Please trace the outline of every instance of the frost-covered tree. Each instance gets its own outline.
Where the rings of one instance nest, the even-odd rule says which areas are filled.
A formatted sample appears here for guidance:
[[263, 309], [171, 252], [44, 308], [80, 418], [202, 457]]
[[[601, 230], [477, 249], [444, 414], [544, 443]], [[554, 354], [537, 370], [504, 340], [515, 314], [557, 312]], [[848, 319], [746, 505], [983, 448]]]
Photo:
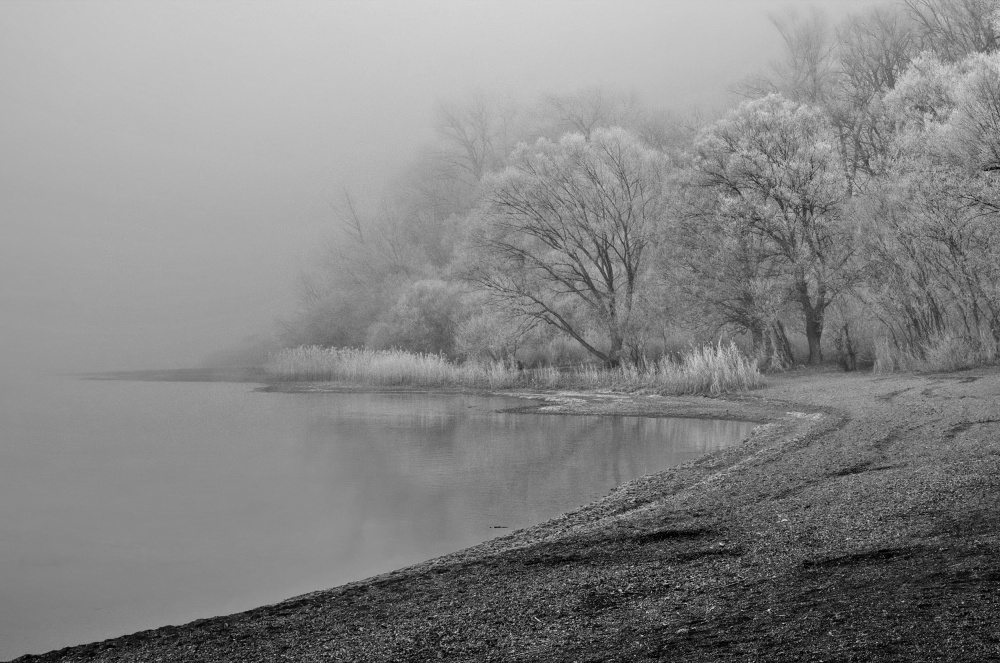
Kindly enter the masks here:
[[640, 352], [640, 309], [648, 274], [646, 258], [655, 225], [664, 220], [667, 158], [621, 128], [596, 128], [588, 139], [579, 133], [567, 134], [558, 141], [542, 139], [532, 144], [520, 144], [505, 170], [486, 179], [479, 215], [480, 225], [472, 233], [472, 249], [468, 277], [491, 294], [493, 301], [506, 311], [551, 325], [572, 338], [610, 367], [622, 363], [628, 350], [635, 356]]
[[728, 331], [749, 335], [753, 352], [767, 367], [780, 368], [791, 363], [792, 358], [781, 317], [787, 307], [788, 294], [783, 282], [784, 262], [775, 256], [768, 239], [752, 229], [747, 218], [730, 215], [727, 201], [710, 187], [704, 187], [699, 173], [688, 170], [681, 182], [682, 195], [676, 200], [677, 222], [672, 229], [674, 239], [665, 249], [666, 259], [662, 269], [666, 277], [668, 288], [682, 297], [684, 309], [690, 322], [712, 334]]
[[836, 28], [837, 44], [834, 83], [826, 105], [833, 125], [837, 132], [846, 172], [854, 191], [862, 190], [870, 179], [879, 175], [884, 163], [883, 158], [893, 137], [893, 128], [887, 117], [882, 101], [885, 94], [894, 88], [916, 54], [916, 37], [912, 22], [902, 10], [887, 6], [877, 6], [861, 13], [849, 16]]
[[946, 164], [971, 172], [1000, 172], [1000, 52], [989, 54], [974, 54], [957, 63], [946, 63], [933, 54], [925, 54], [916, 59], [896, 87], [885, 97], [885, 105], [898, 130], [897, 159], [913, 159], [919, 156], [937, 164]]
[[987, 55], [976, 54], [965, 61], [967, 72], [958, 83], [956, 93], [956, 108], [950, 119], [954, 149], [961, 163], [971, 170], [992, 173], [1000, 172], [1000, 51]]
[[378, 349], [402, 348], [413, 352], [454, 354], [457, 330], [468, 314], [462, 302], [462, 292], [457, 286], [438, 279], [428, 279], [414, 282], [406, 285], [391, 308], [383, 312], [373, 325], [369, 327], [366, 342], [367, 347]]
[[456, 336], [456, 348], [460, 354], [466, 358], [483, 359], [494, 362], [502, 362], [508, 365], [516, 365], [518, 352], [538, 322], [534, 319], [512, 316], [502, 311], [491, 310], [488, 306], [480, 306], [477, 313], [472, 314], [459, 325]]
[[1000, 344], [1000, 188], [997, 181], [1000, 168], [1000, 53], [976, 53], [952, 64], [929, 52], [917, 59], [885, 100], [886, 108], [898, 128], [887, 175], [859, 209], [859, 221], [863, 223], [866, 255], [875, 272], [864, 292], [873, 311], [882, 319], [897, 347], [918, 355], [945, 336], [962, 337], [973, 347], [987, 337]]
[[841, 211], [848, 189], [835, 132], [823, 111], [773, 95], [747, 102], [727, 116], [706, 128], [696, 141], [693, 166], [699, 186], [710, 187], [719, 198], [718, 218], [728, 226], [737, 227], [760, 242], [753, 255], [779, 268], [771, 287], [784, 289], [802, 311], [811, 364], [822, 361], [821, 341], [826, 310], [849, 282], [849, 265], [854, 249], [853, 237]]

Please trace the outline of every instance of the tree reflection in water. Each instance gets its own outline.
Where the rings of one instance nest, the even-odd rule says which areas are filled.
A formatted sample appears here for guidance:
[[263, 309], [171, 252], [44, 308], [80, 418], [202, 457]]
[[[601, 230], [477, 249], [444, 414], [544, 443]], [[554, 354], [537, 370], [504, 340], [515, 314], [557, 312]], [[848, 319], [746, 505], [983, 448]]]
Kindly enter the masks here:
[[727, 421], [607, 416], [530, 415], [495, 412], [509, 401], [465, 396], [408, 394], [339, 394], [325, 399], [326, 408], [312, 419], [301, 442], [311, 464], [325, 474], [332, 519], [337, 522], [336, 550], [348, 566], [381, 558], [385, 568], [418, 561], [488, 539], [509, 529], [529, 526], [595, 500], [626, 481], [686, 462], [744, 439], [754, 424]]

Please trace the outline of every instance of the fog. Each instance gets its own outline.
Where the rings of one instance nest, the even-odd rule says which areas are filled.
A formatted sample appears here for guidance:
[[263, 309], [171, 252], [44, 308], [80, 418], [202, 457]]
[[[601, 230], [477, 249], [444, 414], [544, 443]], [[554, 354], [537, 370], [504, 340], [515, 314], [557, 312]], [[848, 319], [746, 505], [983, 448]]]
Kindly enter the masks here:
[[[780, 46], [767, 15], [790, 4], [770, 1], [573, 2], [17, 2], [5, 0], [0, 11], [0, 370], [78, 371], [190, 366], [250, 335], [268, 333], [278, 319], [296, 307], [295, 282], [334, 227], [331, 204], [345, 187], [370, 200], [428, 138], [436, 104], [478, 91], [510, 93], [526, 100], [544, 91], [567, 92], [598, 86], [636, 92], [648, 107], [718, 107], [733, 101], [728, 89], [775, 58]], [[799, 3], [824, 5], [834, 17], [867, 2]]]

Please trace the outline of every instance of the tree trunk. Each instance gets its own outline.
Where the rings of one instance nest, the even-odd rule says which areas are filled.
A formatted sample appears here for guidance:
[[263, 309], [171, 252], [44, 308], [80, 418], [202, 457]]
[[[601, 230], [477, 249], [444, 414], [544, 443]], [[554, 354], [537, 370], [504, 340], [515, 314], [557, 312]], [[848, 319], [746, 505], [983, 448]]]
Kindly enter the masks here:
[[816, 365], [822, 363], [822, 357], [821, 340], [823, 329], [823, 311], [815, 308], [811, 308], [805, 312], [806, 337], [808, 342], [809, 352], [808, 365]]
[[763, 324], [756, 321], [749, 328], [751, 335], [751, 343], [754, 354], [760, 356], [767, 356], [767, 347], [765, 346], [764, 329]]
[[760, 332], [761, 342], [760, 349], [756, 352], [759, 369], [763, 371], [785, 371], [794, 363], [790, 344], [787, 338], [784, 327], [780, 320], [774, 320], [767, 327], [766, 335], [762, 328]]
[[605, 363], [607, 369], [616, 368], [620, 366], [622, 362], [622, 358], [624, 342], [623, 336], [613, 331], [610, 341], [611, 343], [607, 353]]
[[853, 371], [857, 369], [857, 356], [853, 341], [850, 336], [848, 323], [844, 323], [838, 333], [835, 342], [837, 348], [840, 354], [840, 362], [842, 367], [845, 372]]
[[794, 359], [790, 343], [787, 336], [783, 323], [779, 320], [774, 320], [770, 327], [769, 338], [769, 343], [771, 347], [772, 364], [776, 370], [785, 370], [794, 364]]
[[824, 325], [825, 301], [826, 289], [822, 281], [818, 286], [815, 300], [810, 296], [808, 283], [800, 270], [798, 275], [796, 287], [799, 301], [803, 311], [805, 320], [805, 329], [809, 350], [808, 365], [816, 365], [822, 363], [821, 339]]

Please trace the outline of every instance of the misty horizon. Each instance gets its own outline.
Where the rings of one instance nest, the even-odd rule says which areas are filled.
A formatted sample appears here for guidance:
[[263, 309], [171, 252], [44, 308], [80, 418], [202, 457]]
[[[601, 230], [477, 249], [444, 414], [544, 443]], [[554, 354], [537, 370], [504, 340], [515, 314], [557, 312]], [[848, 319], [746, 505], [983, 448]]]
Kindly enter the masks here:
[[545, 92], [566, 94], [599, 87], [637, 95], [647, 107], [679, 111], [722, 108], [733, 103], [732, 86], [765, 66], [781, 49], [768, 16], [792, 4], [824, 7], [837, 15], [863, 3], [716, 2], [552, 3], [211, 3], [7, 2], [0, 6], [0, 50], [2, 173], [3, 252], [0, 297], [4, 370], [31, 368], [60, 372], [195, 366], [248, 338], [271, 335], [277, 321], [296, 309], [298, 279], [314, 267], [318, 246], [336, 237], [332, 207], [345, 189], [371, 205], [428, 140], [435, 111], [441, 103], [460, 103], [478, 91], [530, 100]]

